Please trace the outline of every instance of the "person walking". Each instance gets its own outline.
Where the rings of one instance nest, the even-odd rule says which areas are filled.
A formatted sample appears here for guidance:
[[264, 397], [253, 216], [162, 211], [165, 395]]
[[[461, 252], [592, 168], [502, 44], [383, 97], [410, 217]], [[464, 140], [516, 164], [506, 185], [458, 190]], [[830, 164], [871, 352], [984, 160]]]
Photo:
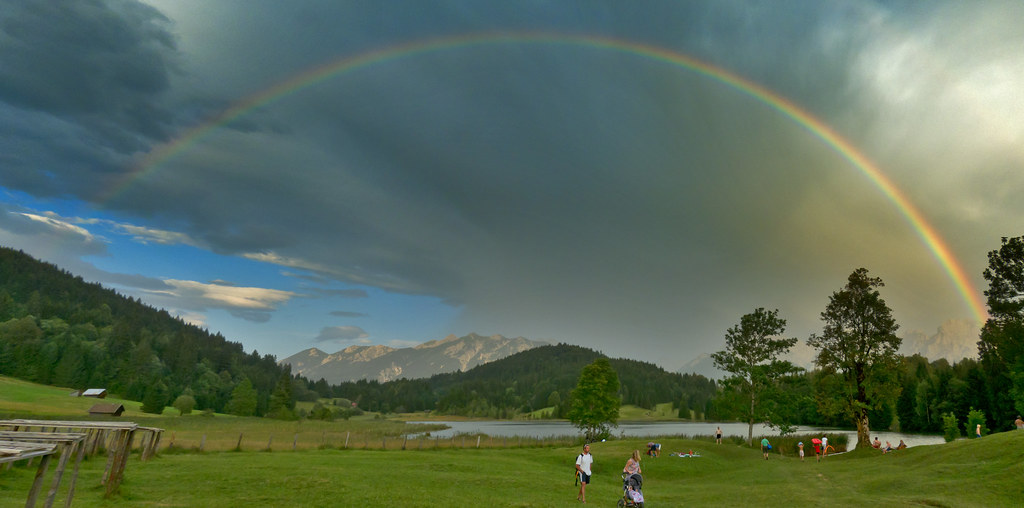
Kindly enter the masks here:
[[722, 435], [722, 431], [720, 427], [717, 427], [716, 432], [716, 444], [721, 444]]
[[766, 436], [761, 441], [761, 446], [763, 454], [765, 460], [768, 460], [768, 456], [771, 446]]
[[828, 450], [828, 440], [827, 436], [823, 436], [821, 440], [822, 440], [822, 457], [827, 456]]
[[582, 452], [578, 457], [576, 461], [576, 468], [580, 483], [580, 487], [578, 495], [578, 500], [586, 504], [585, 495], [585, 491], [586, 485], [590, 483], [591, 479], [591, 467], [593, 463], [593, 458], [590, 452], [590, 448], [589, 444], [585, 444]]
[[641, 474], [640, 461], [640, 454], [638, 450], [634, 450], [632, 456], [628, 459], [626, 464], [623, 470], [623, 472], [630, 475], [637, 474]]

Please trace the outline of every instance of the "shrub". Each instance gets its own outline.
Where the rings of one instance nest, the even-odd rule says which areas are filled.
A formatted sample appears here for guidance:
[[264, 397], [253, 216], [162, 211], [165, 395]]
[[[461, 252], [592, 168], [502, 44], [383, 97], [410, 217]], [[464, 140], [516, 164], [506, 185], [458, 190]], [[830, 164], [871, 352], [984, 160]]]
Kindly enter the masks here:
[[976, 410], [972, 407], [971, 407], [967, 417], [967, 430], [970, 435], [974, 435], [973, 433], [979, 424], [981, 425], [981, 434], [984, 435], [989, 433], [985, 423], [985, 416], [984, 412], [980, 410]]
[[951, 442], [962, 436], [957, 419], [953, 413], [949, 412], [942, 415], [943, 427], [943, 436], [946, 442]]
[[191, 395], [183, 394], [176, 398], [172, 404], [173, 407], [180, 411], [180, 415], [190, 414], [196, 405], [195, 399]]

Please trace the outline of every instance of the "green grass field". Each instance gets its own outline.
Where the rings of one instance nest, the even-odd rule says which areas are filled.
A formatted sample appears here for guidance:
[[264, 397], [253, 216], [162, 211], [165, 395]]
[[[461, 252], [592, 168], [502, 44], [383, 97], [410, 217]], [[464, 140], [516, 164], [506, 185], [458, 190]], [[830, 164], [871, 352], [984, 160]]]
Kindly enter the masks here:
[[[485, 504], [491, 507], [576, 506], [573, 465], [579, 447], [562, 445], [500, 448], [409, 447], [405, 450], [327, 447], [292, 450], [290, 436], [284, 449], [204, 452], [164, 450], [154, 459], [142, 463], [135, 453], [129, 461], [119, 496], [104, 500], [100, 480], [106, 461], [100, 456], [84, 461], [74, 499], [75, 507], [140, 507], [171, 506], [194, 507], [250, 506], [299, 507], [369, 506], [429, 507]], [[1024, 505], [1024, 432], [1015, 431], [941, 445], [916, 447], [884, 455], [874, 450], [833, 455], [817, 464], [812, 457], [802, 462], [790, 453], [763, 460], [760, 451], [732, 443], [716, 445], [708, 440], [662, 438], [663, 456], [643, 459], [647, 506], [912, 506], [991, 507]], [[587, 490], [588, 505], [613, 506], [622, 493], [619, 472], [633, 449], [642, 450], [647, 438], [594, 443], [594, 482]], [[162, 417], [152, 417], [172, 432], [258, 432], [263, 419], [220, 417]], [[23, 506], [35, 470], [20, 466], [0, 472], [0, 506]], [[49, 393], [48, 388], [0, 379], [0, 414], [9, 417], [21, 392]], [[399, 422], [371, 420], [333, 423], [336, 432], [385, 424], [400, 426]], [[39, 404], [63, 418], [62, 400]], [[671, 457], [670, 452], [692, 450], [702, 455], [696, 458]], [[27, 414], [19, 404], [16, 417], [39, 416]], [[265, 425], [311, 425], [284, 422], [269, 422]], [[132, 413], [127, 420], [143, 422], [144, 418]], [[63, 488], [57, 502], [63, 504]]]

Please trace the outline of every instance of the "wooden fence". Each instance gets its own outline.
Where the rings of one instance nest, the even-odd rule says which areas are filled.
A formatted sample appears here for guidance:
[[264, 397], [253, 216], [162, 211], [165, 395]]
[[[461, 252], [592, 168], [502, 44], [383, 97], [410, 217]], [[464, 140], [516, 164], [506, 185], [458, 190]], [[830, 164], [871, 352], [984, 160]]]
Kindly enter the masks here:
[[[140, 460], [147, 460], [155, 454], [158, 448], [163, 429], [139, 426], [132, 422], [110, 422], [14, 419], [0, 421], [0, 434], [0, 438], [15, 443], [53, 446], [53, 451], [42, 458], [26, 507], [34, 506], [39, 484], [48, 466], [51, 453], [60, 453], [60, 459], [45, 505], [48, 508], [52, 505], [67, 464], [71, 457], [77, 455], [72, 473], [65, 505], [70, 507], [77, 479], [79, 464], [84, 456], [96, 454], [103, 450], [107, 451], [107, 464], [100, 482], [105, 486], [105, 495], [109, 497], [116, 493], [124, 477], [124, 473], [136, 434], [140, 436]], [[5, 461], [8, 469], [13, 462], [27, 459], [29, 466], [34, 456], [12, 456], [12, 460]]]

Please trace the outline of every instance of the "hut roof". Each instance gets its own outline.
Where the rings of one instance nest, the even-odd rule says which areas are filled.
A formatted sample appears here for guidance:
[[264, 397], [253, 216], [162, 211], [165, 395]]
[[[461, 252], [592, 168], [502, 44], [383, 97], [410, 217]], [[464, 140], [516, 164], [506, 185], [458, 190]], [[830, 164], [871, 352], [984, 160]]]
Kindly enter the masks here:
[[123, 413], [125, 408], [122, 404], [110, 403], [100, 403], [92, 406], [88, 412], [91, 414], [103, 414], [119, 416]]

